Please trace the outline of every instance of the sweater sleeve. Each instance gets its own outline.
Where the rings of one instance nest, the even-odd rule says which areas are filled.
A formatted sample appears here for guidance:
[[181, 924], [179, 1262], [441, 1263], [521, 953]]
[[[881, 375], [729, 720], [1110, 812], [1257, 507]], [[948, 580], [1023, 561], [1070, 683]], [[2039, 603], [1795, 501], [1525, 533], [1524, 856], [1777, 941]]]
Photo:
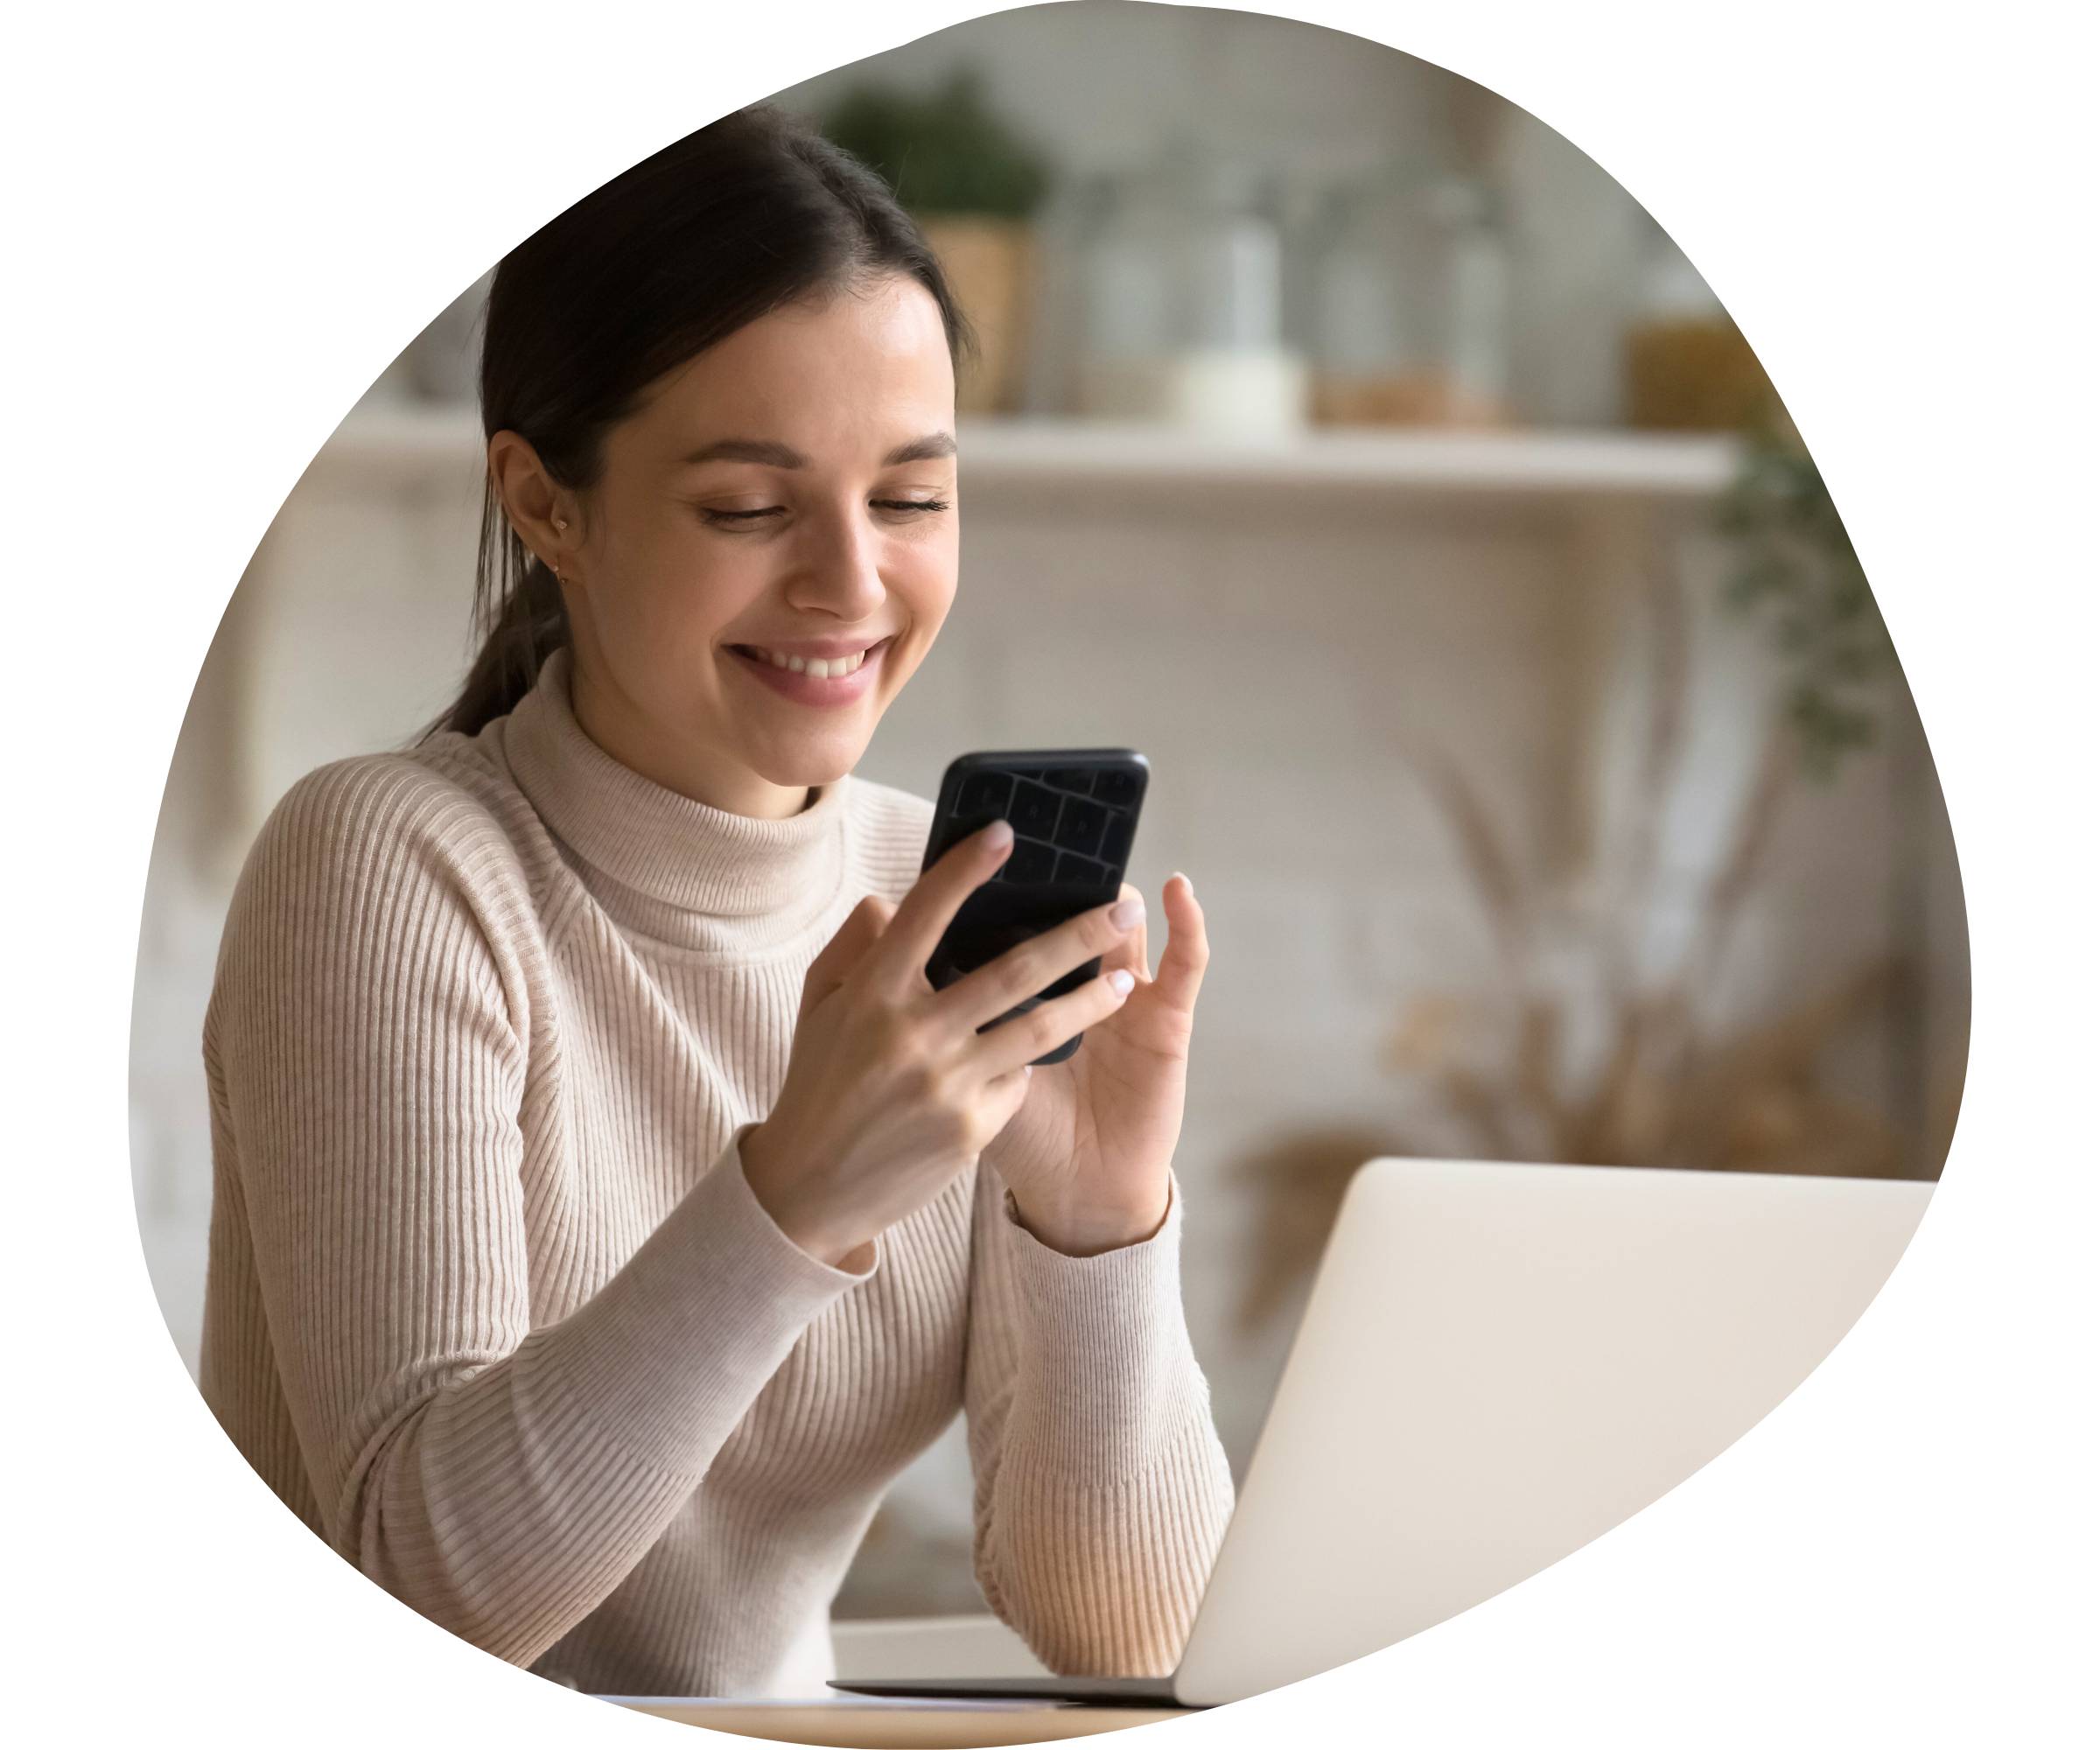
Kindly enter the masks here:
[[423, 1614], [508, 1662], [528, 1665], [605, 1600], [657, 1540], [812, 1318], [882, 1264], [855, 1276], [813, 1259], [775, 1226], [747, 1185], [735, 1136], [671, 1214], [589, 1300], [556, 1322], [534, 1326], [524, 1211], [531, 1185], [519, 1117], [526, 1090], [526, 998], [506, 936], [509, 850], [474, 802], [413, 762], [372, 755], [310, 773], [273, 812], [238, 885], [221, 948], [205, 1041], [215, 1119], [249, 1228], [270, 1346], [326, 1537], [346, 1559]]
[[1212, 1420], [1208, 1387], [1190, 1344], [1180, 1296], [1179, 1262], [1182, 1198], [1174, 1178], [1164, 1224], [1147, 1240], [1088, 1257], [1068, 1256], [1037, 1241], [1011, 1211], [1006, 1188], [988, 1158], [980, 1161], [976, 1194], [965, 1408], [974, 1481], [975, 1570], [989, 1604], [1054, 1673], [1165, 1676], [1175, 1669], [1235, 1502], [1230, 1470]]

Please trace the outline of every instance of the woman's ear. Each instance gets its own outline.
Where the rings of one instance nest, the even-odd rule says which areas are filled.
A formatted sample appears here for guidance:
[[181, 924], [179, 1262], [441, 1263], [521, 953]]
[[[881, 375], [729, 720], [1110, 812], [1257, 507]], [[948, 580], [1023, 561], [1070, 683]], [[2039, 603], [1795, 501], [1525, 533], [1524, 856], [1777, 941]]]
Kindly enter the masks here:
[[487, 465], [490, 480], [511, 527], [525, 547], [551, 568], [560, 571], [581, 542], [580, 508], [551, 480], [529, 441], [514, 430], [494, 433], [489, 441]]

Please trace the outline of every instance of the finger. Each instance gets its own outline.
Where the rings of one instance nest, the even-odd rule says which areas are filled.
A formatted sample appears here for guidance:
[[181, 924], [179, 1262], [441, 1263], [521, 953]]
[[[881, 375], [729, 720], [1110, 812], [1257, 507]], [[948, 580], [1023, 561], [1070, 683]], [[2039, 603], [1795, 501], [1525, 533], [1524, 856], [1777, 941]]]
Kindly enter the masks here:
[[[1130, 971], [1140, 984], [1150, 983], [1151, 975], [1146, 941], [1146, 919], [1141, 915], [1136, 926], [1121, 938], [1115, 946], [1102, 955], [1102, 970], [1121, 967]], [[1122, 884], [1118, 897], [1121, 900], [1136, 900], [1141, 907], [1144, 903], [1142, 890], [1126, 880]]]
[[994, 1076], [986, 1085], [987, 1095], [995, 1103], [995, 1110], [1004, 1109], [1006, 1115], [1000, 1126], [1001, 1130], [1017, 1116], [1026, 1103], [1032, 1084], [1032, 1068], [1025, 1062], [1021, 1067]]
[[1010, 823], [998, 820], [960, 840], [922, 872], [898, 905], [894, 915], [872, 956], [874, 974], [892, 990], [908, 990], [923, 971], [948, 927], [970, 895], [995, 873], [1012, 850], [1013, 836]]
[[806, 972], [799, 1015], [804, 1017], [848, 979], [886, 931], [896, 909], [895, 903], [882, 896], [869, 894], [858, 902], [813, 961]]
[[1129, 971], [1105, 972], [1074, 990], [980, 1034], [972, 1061], [987, 1075], [1001, 1074], [1041, 1057], [1119, 1009], [1136, 984]]
[[1164, 886], [1163, 898], [1170, 931], [1155, 983], [1156, 997], [1186, 1013], [1193, 1013], [1209, 956], [1204, 916], [1187, 877], [1177, 872]]
[[1111, 915], [1124, 900], [1119, 900], [1081, 914], [1018, 944], [956, 981], [937, 997], [934, 1006], [958, 1024], [975, 1029], [992, 1021], [1097, 956], [1104, 957], [1121, 944], [1127, 932]]

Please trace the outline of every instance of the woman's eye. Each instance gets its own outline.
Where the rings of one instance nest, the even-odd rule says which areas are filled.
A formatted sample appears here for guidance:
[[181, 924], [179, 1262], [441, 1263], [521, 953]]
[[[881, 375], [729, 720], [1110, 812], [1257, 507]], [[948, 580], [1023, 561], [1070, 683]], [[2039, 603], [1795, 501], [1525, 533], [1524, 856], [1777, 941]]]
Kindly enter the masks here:
[[[703, 507], [701, 514], [710, 526], [751, 529], [766, 520], [785, 516], [788, 507], [774, 506], [750, 509], [724, 510]], [[885, 499], [870, 501], [878, 509], [911, 514], [939, 513], [949, 509], [949, 502], [943, 499], [912, 500]]]

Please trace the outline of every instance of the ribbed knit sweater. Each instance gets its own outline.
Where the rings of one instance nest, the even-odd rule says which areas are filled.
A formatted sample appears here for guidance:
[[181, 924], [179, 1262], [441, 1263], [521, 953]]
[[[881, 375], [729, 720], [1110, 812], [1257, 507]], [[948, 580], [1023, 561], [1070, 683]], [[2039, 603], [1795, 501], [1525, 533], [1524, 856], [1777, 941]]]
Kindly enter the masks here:
[[522, 703], [479, 732], [334, 762], [302, 777], [271, 813], [244, 866], [228, 917], [204, 1032], [215, 1170], [200, 1388], [229, 1438], [278, 1496], [343, 1558], [419, 1613], [500, 1657], [598, 1694], [822, 1694], [830, 1603], [886, 1486], [962, 1411], [968, 1421], [976, 1575], [990, 1605], [1054, 1671], [1164, 1675], [1174, 1667], [1232, 1505], [1233, 1487], [1180, 1299], [1180, 1181], [1155, 1236], [1092, 1257], [1061, 1254], [1020, 1225], [998, 1175], [998, 1145], [928, 1205], [881, 1233], [865, 1271], [849, 1274], [808, 1254], [774, 1223], [746, 1180], [738, 1145], [782, 1087], [806, 968], [864, 894], [900, 898], [916, 878], [933, 810], [920, 796], [849, 775], [782, 821], [738, 816], [682, 796], [613, 760], [572, 716], [566, 651], [550, 658]]

